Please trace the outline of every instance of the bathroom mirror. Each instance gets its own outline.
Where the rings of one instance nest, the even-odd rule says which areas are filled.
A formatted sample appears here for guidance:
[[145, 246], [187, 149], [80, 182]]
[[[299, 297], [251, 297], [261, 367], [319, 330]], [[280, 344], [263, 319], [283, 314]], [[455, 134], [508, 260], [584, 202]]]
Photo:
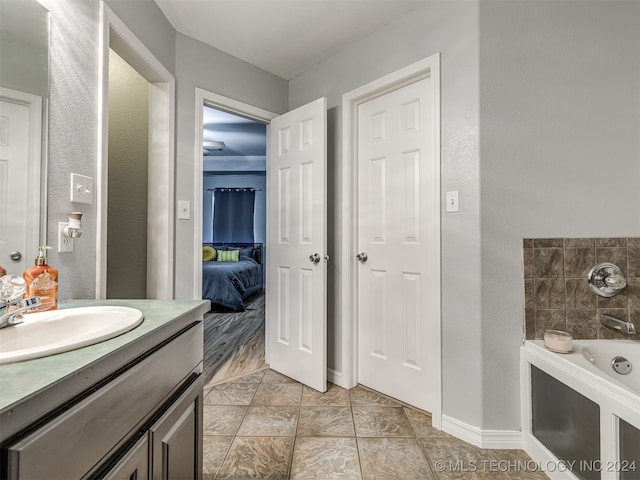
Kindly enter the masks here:
[[0, 265], [11, 274], [22, 274], [26, 266], [32, 263], [37, 246], [46, 242], [46, 171], [47, 121], [49, 89], [49, 45], [50, 31], [48, 10], [36, 0], [0, 0]]

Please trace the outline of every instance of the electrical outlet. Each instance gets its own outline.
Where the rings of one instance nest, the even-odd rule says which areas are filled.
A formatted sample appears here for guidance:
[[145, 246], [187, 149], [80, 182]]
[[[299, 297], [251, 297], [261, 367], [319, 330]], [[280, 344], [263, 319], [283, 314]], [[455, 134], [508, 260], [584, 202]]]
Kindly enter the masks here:
[[73, 252], [74, 248], [74, 239], [68, 237], [64, 235], [64, 229], [69, 224], [66, 222], [58, 222], [58, 252], [62, 253], [67, 252]]

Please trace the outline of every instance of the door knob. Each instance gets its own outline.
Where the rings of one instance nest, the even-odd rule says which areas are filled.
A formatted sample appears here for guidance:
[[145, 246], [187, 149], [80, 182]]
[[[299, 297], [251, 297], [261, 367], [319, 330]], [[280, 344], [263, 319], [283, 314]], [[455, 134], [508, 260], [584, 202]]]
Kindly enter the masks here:
[[365, 251], [360, 253], [356, 255], [356, 260], [362, 263], [364, 263], [367, 261], [368, 257], [368, 256]]
[[319, 254], [317, 253], [315, 253], [309, 256], [309, 261], [315, 264], [317, 264], [320, 262], [321, 258]]
[[14, 260], [12, 261], [17, 262], [21, 260], [22, 256], [21, 252], [17, 251], [12, 251], [14, 252], [11, 252], [9, 256], [10, 256], [11, 260]]

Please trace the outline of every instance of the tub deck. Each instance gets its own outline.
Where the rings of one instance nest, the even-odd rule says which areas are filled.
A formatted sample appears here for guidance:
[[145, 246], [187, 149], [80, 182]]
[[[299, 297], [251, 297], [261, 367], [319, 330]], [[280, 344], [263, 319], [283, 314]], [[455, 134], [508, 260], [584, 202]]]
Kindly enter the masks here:
[[[619, 418], [640, 430], [640, 394], [635, 387], [635, 377], [626, 378], [622, 381], [606, 371], [606, 363], [602, 361], [611, 351], [611, 358], [616, 355], [622, 355], [630, 359], [635, 369], [629, 375], [640, 375], [640, 340], [574, 340], [572, 352], [567, 354], [553, 353], [545, 348], [542, 341], [526, 341], [520, 349], [521, 385], [521, 424], [525, 451], [535, 460], [549, 466], [546, 473], [551, 479], [578, 479], [569, 471], [561, 471], [560, 462], [532, 433], [531, 364], [597, 404], [600, 409], [600, 428], [601, 480], [618, 480], [620, 463], [618, 458], [619, 440]], [[597, 352], [597, 361], [593, 363], [585, 349], [592, 353]], [[640, 471], [640, 464], [635, 467]]]

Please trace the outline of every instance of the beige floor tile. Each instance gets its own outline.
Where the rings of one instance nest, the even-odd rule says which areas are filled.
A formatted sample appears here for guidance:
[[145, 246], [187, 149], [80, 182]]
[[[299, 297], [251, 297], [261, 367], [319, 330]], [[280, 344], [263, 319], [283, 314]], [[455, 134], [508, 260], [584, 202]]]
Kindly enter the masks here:
[[297, 436], [355, 436], [354, 425], [350, 407], [346, 406], [304, 406], [300, 408], [300, 414], [297, 432]]
[[538, 469], [538, 464], [534, 461], [522, 450], [508, 449], [504, 450], [483, 450], [483, 452], [491, 456], [495, 461], [488, 466], [491, 468], [506, 473], [511, 480], [544, 480], [548, 479], [547, 475]]
[[321, 393], [305, 385], [303, 389], [302, 402], [302, 406], [346, 406], [350, 405], [349, 391], [331, 383], [327, 383], [327, 390], [325, 393]]
[[206, 405], [249, 405], [251, 402], [259, 384], [225, 383], [212, 387], [205, 396], [204, 403]]
[[266, 370], [260, 370], [262, 371], [255, 372], [248, 375], [243, 376], [233, 379], [228, 383], [260, 383], [264, 376]]
[[449, 435], [437, 429], [432, 426], [432, 419], [431, 415], [410, 407], [404, 407], [404, 411], [415, 432], [416, 436], [421, 437], [443, 436], [445, 437]]
[[205, 435], [203, 439], [203, 480], [213, 480], [219, 469], [228, 451], [230, 446], [234, 439], [234, 436], [211, 436]]
[[270, 370], [266, 370], [262, 379], [262, 383], [279, 383], [277, 384], [286, 383], [298, 383], [292, 379], [273, 370], [269, 369]]
[[325, 480], [337, 478], [344, 479], [362, 479], [355, 438], [297, 437], [295, 445], [291, 469], [291, 479], [302, 480]]
[[476, 480], [509, 480], [506, 474], [496, 469], [491, 468], [491, 462], [494, 460], [489, 451], [481, 449], [456, 438], [431, 437], [418, 439], [429, 462], [438, 477], [443, 480], [455, 479]]
[[361, 386], [357, 386], [349, 391], [350, 398], [352, 406], [391, 406], [400, 407], [401, 404], [385, 396], [371, 390], [364, 388]]
[[549, 480], [549, 478], [546, 474], [541, 471], [537, 471], [533, 470], [527, 471], [526, 468], [522, 469], [519, 467], [517, 468], [509, 468], [506, 472], [510, 480]]
[[203, 405], [203, 431], [205, 435], [235, 435], [243, 419], [248, 408], [247, 406], [208, 405]]
[[250, 406], [238, 431], [237, 435], [242, 436], [295, 436], [299, 407], [293, 407]]
[[291, 458], [294, 442], [293, 437], [236, 437], [221, 467], [217, 477], [219, 479], [237, 480], [244, 479], [288, 479]]
[[301, 401], [302, 393], [302, 385], [297, 383], [286, 383], [282, 384], [272, 383], [262, 383], [259, 387], [252, 401], [252, 405], [277, 406], [299, 406]]
[[411, 437], [416, 436], [402, 407], [365, 407], [353, 406], [352, 409], [356, 432], [357, 437], [399, 437], [397, 436]]
[[[547, 480], [544, 474], [526, 466], [529, 458], [522, 450], [482, 450], [432, 427], [430, 414], [406, 406], [368, 389], [360, 387], [348, 391], [329, 383], [326, 394], [321, 394], [271, 370], [265, 370], [210, 387], [204, 404], [204, 451], [203, 480], [213, 480], [217, 469], [217, 478], [237, 480], [255, 478], [305, 479], [361, 478], [360, 466], [364, 477], [373, 479], [432, 480]], [[253, 400], [262, 405], [246, 404]]]
[[434, 479], [431, 470], [420, 446], [415, 438], [358, 438], [357, 441], [363, 477], [365, 479], [387, 480], [398, 479], [414, 479], [427, 480]]

